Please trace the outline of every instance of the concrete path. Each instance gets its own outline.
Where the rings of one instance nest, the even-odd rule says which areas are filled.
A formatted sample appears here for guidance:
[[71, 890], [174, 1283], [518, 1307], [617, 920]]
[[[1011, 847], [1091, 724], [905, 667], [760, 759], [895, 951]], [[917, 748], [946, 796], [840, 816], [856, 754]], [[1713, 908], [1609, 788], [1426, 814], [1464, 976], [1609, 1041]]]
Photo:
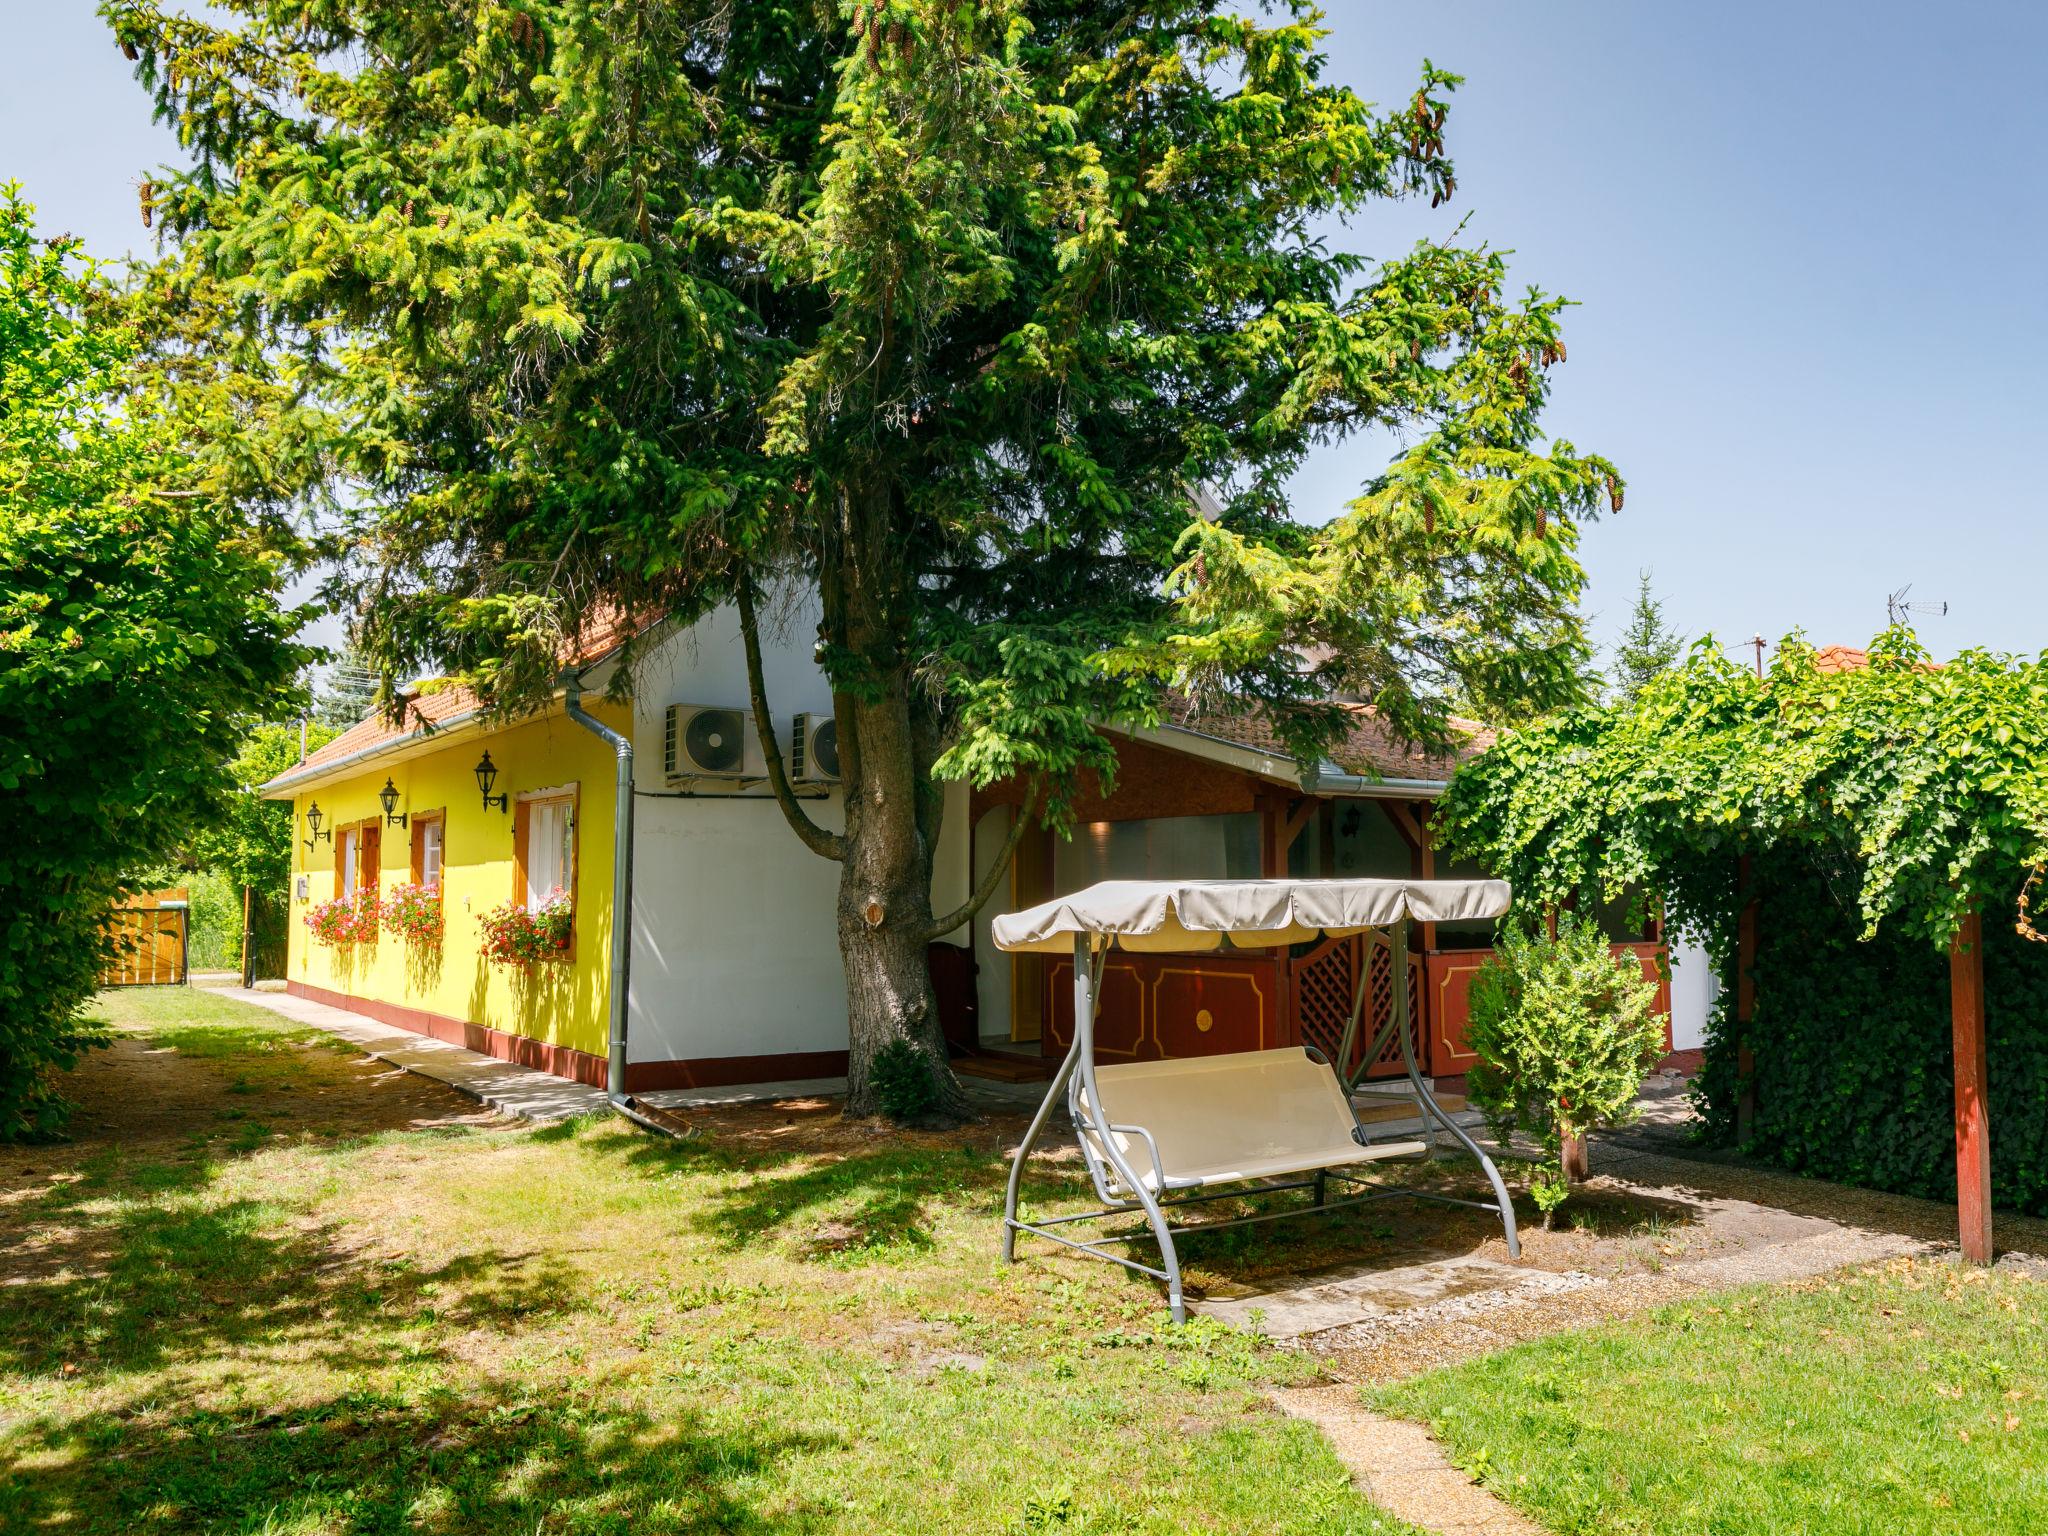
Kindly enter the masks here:
[[230, 986], [216, 989], [219, 993], [333, 1035], [394, 1066], [442, 1082], [502, 1113], [542, 1123], [608, 1111], [602, 1090], [514, 1064], [469, 1049], [378, 1022], [356, 1013], [285, 993]]
[[1317, 1425], [1350, 1471], [1357, 1487], [1388, 1513], [1425, 1530], [1452, 1536], [1547, 1536], [1543, 1530], [1450, 1463], [1428, 1432], [1420, 1425], [1375, 1414], [1360, 1404], [1355, 1387], [1276, 1389], [1272, 1398], [1286, 1413]]
[[[274, 990], [250, 990], [228, 984], [208, 989], [337, 1036], [380, 1060], [448, 1085], [500, 1112], [539, 1123], [609, 1111], [604, 1091], [376, 1021], [359, 1014]], [[633, 1095], [643, 1105], [672, 1112], [792, 1099], [839, 1096], [846, 1091], [846, 1078], [834, 1077], [718, 1087], [664, 1090]]]

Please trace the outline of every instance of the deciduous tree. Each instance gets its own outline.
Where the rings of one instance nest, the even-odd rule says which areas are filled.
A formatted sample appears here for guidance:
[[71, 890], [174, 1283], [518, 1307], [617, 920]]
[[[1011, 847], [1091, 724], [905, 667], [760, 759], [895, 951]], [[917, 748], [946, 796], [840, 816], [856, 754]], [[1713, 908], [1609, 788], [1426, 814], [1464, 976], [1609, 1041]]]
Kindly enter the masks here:
[[[851, 1112], [874, 1108], [867, 1064], [897, 1037], [926, 1052], [953, 1111], [924, 952], [973, 908], [935, 914], [928, 894], [944, 776], [1028, 777], [1056, 826], [1078, 769], [1113, 770], [1104, 721], [1148, 716], [1161, 681], [1260, 699], [1303, 751], [1335, 730], [1334, 691], [1371, 698], [1404, 733], [1440, 735], [1450, 698], [1575, 692], [1587, 651], [1576, 611], [1578, 522], [1621, 494], [1612, 466], [1539, 434], [1548, 370], [1564, 356], [1555, 297], [1510, 298], [1500, 253], [1442, 241], [1376, 264], [1330, 242], [1380, 199], [1455, 193], [1443, 136], [1454, 75], [1425, 64], [1412, 98], [1378, 110], [1324, 75], [1318, 13], [1302, 3], [1242, 15], [1210, 0], [822, 0], [736, 5], [727, 0], [230, 0], [194, 21], [148, 0], [105, 0], [104, 10], [197, 163], [154, 190], [181, 280], [219, 282], [246, 304], [247, 332], [322, 408], [304, 419], [352, 490], [363, 639], [390, 675], [443, 663], [510, 709], [551, 689], [564, 642], [591, 614], [738, 606], [756, 658], [762, 592], [792, 580], [816, 598], [818, 655], [834, 687], [846, 791], [844, 828], [818, 825], [789, 790], [756, 663], [753, 696], [777, 798], [804, 845], [841, 865], [837, 923], [852, 1024]], [[1404, 445], [1352, 503], [1298, 521], [1286, 487], [1312, 447], [1372, 429]], [[1221, 511], [1190, 517], [1198, 485]]]
[[0, 188], [0, 891], [0, 1138], [47, 1133], [61, 1125], [66, 1106], [51, 1080], [93, 1037], [78, 1019], [107, 950], [101, 926], [126, 872], [167, 858], [233, 785], [225, 769], [250, 718], [285, 707], [307, 652], [290, 641], [297, 622], [279, 606], [280, 562], [209, 475], [202, 446], [223, 424], [187, 414], [192, 401], [142, 360], [144, 338], [128, 305], [68, 238], [37, 240], [29, 207], [12, 184]]

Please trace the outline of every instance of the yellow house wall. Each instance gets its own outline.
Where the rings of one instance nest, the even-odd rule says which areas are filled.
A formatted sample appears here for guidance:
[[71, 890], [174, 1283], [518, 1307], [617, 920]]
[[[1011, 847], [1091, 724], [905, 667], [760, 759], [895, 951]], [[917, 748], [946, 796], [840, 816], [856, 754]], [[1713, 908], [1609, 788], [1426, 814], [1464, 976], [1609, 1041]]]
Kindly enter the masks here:
[[[290, 977], [315, 987], [424, 1011], [600, 1056], [606, 1051], [615, 758], [609, 746], [556, 711], [535, 720], [488, 733], [456, 731], [449, 746], [402, 760], [371, 760], [360, 774], [296, 793]], [[388, 775], [400, 793], [399, 812], [443, 811], [443, 934], [438, 950], [412, 947], [386, 931], [372, 945], [335, 948], [314, 941], [303, 920], [314, 905], [336, 895], [339, 829], [383, 815], [377, 797]], [[514, 817], [521, 794], [573, 785], [577, 788], [577, 852], [574, 876], [575, 946], [573, 959], [521, 969], [488, 963], [482, 956], [480, 918], [515, 896]], [[379, 857], [379, 891], [410, 880], [411, 828], [384, 826]], [[494, 791], [510, 794], [510, 808], [484, 810], [473, 769], [486, 746], [500, 771]], [[315, 800], [337, 840], [304, 847], [306, 809]], [[632, 729], [627, 711], [593, 704], [590, 712], [622, 732]], [[297, 874], [308, 874], [306, 899], [296, 897]]]

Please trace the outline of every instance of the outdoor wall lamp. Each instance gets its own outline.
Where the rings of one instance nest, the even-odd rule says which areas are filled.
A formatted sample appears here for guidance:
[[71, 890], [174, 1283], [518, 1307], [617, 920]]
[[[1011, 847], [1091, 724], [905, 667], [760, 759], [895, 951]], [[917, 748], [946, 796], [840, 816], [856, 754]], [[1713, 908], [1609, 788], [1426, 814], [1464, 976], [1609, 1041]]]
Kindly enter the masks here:
[[323, 817], [316, 800], [309, 804], [306, 816], [308, 835], [303, 844], [309, 853], [322, 839], [332, 844], [332, 828], [322, 833], [321, 828]]
[[402, 827], [407, 826], [409, 813], [393, 813], [399, 796], [391, 777], [387, 776], [386, 785], [379, 791], [377, 796], [383, 809], [387, 825], [394, 823]]
[[487, 749], [474, 771], [482, 793], [484, 809], [488, 810], [494, 805], [502, 811], [509, 810], [509, 792], [494, 795], [490, 792], [499, 773]]

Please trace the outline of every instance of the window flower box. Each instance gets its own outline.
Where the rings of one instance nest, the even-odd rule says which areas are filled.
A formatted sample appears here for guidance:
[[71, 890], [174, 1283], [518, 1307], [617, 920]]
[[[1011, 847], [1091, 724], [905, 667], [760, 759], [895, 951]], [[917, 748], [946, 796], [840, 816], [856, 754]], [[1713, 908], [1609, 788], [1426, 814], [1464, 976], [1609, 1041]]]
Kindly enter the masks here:
[[443, 930], [442, 894], [439, 887], [414, 883], [400, 883], [386, 892], [381, 905], [381, 921], [385, 930], [408, 944], [425, 948], [438, 948]]
[[375, 942], [379, 924], [379, 901], [376, 891], [365, 889], [317, 905], [308, 912], [304, 921], [315, 941], [336, 949]]
[[483, 953], [492, 963], [520, 968], [566, 960], [570, 954], [573, 930], [573, 907], [567, 894], [557, 888], [533, 911], [512, 903], [496, 909], [481, 918]]

